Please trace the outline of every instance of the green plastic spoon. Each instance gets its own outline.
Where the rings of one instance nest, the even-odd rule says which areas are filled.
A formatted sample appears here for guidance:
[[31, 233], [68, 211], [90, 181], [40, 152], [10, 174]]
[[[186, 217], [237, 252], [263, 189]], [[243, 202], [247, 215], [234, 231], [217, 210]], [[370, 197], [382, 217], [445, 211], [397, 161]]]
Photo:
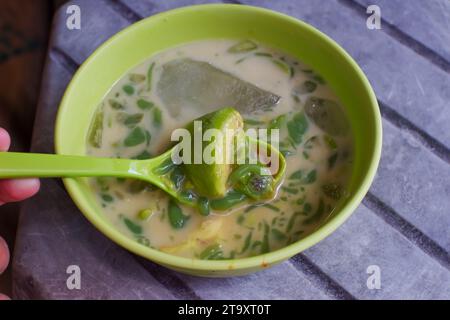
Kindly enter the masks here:
[[[64, 178], [79, 177], [116, 177], [137, 179], [145, 181], [154, 185], [163, 190], [182, 203], [189, 205], [193, 205], [193, 203], [180, 196], [174, 186], [162, 178], [164, 166], [168, 164], [171, 159], [172, 148], [159, 156], [146, 160], [121, 159], [109, 158], [101, 158], [86, 156], [57, 155], [53, 154], [18, 153], [12, 152], [0, 152], [0, 179], [7, 178], [14, 178], [37, 177], [41, 178], [60, 177]], [[270, 147], [271, 151], [278, 155], [279, 161], [279, 165], [278, 172], [273, 175], [274, 179], [274, 184], [279, 184], [284, 174], [286, 165], [284, 157], [277, 149], [266, 143], [260, 140], [256, 140], [260, 147]]]

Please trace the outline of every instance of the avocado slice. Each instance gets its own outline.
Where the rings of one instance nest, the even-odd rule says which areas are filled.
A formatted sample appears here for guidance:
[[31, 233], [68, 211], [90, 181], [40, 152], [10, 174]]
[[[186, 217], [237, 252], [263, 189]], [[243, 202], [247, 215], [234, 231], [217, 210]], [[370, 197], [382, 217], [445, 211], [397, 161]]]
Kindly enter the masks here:
[[194, 163], [195, 157], [195, 153], [200, 151], [195, 149], [195, 143], [192, 143], [191, 150], [191, 159], [190, 164], [184, 164], [185, 171], [195, 188], [196, 192], [201, 195], [211, 198], [223, 197], [227, 191], [227, 181], [233, 167], [225, 161], [217, 161], [221, 163], [214, 162], [210, 164], [206, 163], [203, 158], [203, 151], [208, 146], [214, 151], [222, 147], [224, 157], [232, 151], [233, 144], [233, 140], [229, 141], [225, 139], [226, 130], [234, 129], [236, 133], [243, 129], [243, 120], [239, 112], [233, 108], [227, 107], [200, 117], [195, 121], [201, 121], [201, 125], [194, 126], [194, 121], [187, 126], [192, 138], [194, 137], [194, 131], [200, 131], [204, 133], [209, 129], [217, 129], [223, 134], [224, 140], [202, 141], [202, 145], [200, 157], [201, 163]]

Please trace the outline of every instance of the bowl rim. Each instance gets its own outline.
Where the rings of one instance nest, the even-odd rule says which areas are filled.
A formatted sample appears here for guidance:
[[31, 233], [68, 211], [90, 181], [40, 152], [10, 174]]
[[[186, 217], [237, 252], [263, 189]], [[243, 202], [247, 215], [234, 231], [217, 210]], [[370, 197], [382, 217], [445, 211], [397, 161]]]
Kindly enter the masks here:
[[112, 36], [102, 44], [86, 59], [75, 73], [65, 91], [58, 109], [55, 128], [55, 152], [61, 155], [62, 143], [62, 115], [69, 106], [67, 102], [69, 93], [77, 79], [101, 51], [105, 50], [116, 39], [125, 35], [142, 24], [146, 24], [150, 20], [166, 18], [174, 14], [189, 13], [198, 9], [215, 10], [237, 10], [266, 15], [272, 17], [284, 19], [301, 28], [307, 29], [322, 42], [326, 42], [350, 64], [368, 94], [370, 103], [367, 107], [372, 109], [375, 134], [374, 139], [373, 154], [367, 171], [357, 191], [352, 195], [347, 203], [330, 220], [307, 236], [289, 245], [271, 252], [251, 257], [223, 260], [204, 260], [187, 258], [169, 254], [140, 244], [123, 234], [114, 227], [98, 217], [87, 205], [75, 179], [65, 178], [63, 182], [72, 200], [88, 220], [103, 234], [116, 243], [133, 253], [160, 264], [180, 270], [218, 271], [256, 268], [265, 267], [290, 258], [321, 241], [328, 236], [347, 220], [359, 205], [368, 191], [373, 180], [381, 157], [382, 129], [381, 116], [377, 99], [369, 82], [364, 73], [353, 59], [344, 49], [328, 36], [312, 26], [300, 20], [282, 13], [259, 7], [245, 5], [225, 4], [203, 4], [177, 8], [150, 16], [130, 25]]

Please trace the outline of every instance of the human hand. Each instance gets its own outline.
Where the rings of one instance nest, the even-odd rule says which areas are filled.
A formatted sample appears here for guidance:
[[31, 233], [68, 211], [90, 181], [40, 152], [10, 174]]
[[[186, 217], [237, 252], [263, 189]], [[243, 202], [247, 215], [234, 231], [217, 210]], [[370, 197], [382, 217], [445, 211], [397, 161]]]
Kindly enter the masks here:
[[[39, 189], [40, 184], [38, 179], [5, 179], [0, 181], [0, 205], [11, 202], [21, 201], [34, 195]], [[10, 256], [8, 247], [4, 239], [0, 236], [0, 275], [4, 272], [8, 265]], [[0, 152], [8, 150], [10, 145], [10, 137], [6, 130], [0, 127]], [[8, 299], [8, 297], [0, 293], [0, 300]]]

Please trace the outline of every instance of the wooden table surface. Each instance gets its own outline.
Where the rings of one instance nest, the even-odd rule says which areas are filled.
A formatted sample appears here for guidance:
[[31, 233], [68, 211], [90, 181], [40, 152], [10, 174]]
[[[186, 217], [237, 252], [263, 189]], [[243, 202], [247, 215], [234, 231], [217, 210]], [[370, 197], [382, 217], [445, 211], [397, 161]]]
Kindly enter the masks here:
[[[286, 262], [265, 271], [239, 278], [207, 279], [178, 274], [135, 256], [111, 242], [91, 226], [74, 205], [59, 180], [43, 180], [41, 193], [27, 202], [21, 214], [14, 258], [14, 298], [69, 299], [103, 298], [110, 299], [368, 299], [450, 299], [450, 24], [450, 0], [331, 0], [319, 2], [304, 0], [278, 1], [248, 1], [224, 1], [224, 2], [262, 6], [291, 15], [313, 25], [334, 39], [350, 53], [366, 73], [378, 97], [383, 117], [383, 154], [375, 181], [363, 202], [349, 220], [328, 238]], [[55, 14], [32, 144], [33, 152], [53, 152], [53, 130], [56, 112], [62, 95], [74, 72], [96, 47], [118, 31], [143, 18], [176, 7], [214, 1], [155, 1], [149, 0], [105, 1], [77, 0], [66, 4]], [[66, 9], [72, 3], [81, 7], [82, 30], [71, 31], [66, 28]], [[366, 6], [376, 3], [381, 9], [381, 30], [369, 30], [366, 26]], [[81, 290], [69, 290], [66, 285], [68, 265], [78, 265], [81, 269]], [[368, 266], [379, 266], [381, 273], [381, 289], [368, 289]]]

